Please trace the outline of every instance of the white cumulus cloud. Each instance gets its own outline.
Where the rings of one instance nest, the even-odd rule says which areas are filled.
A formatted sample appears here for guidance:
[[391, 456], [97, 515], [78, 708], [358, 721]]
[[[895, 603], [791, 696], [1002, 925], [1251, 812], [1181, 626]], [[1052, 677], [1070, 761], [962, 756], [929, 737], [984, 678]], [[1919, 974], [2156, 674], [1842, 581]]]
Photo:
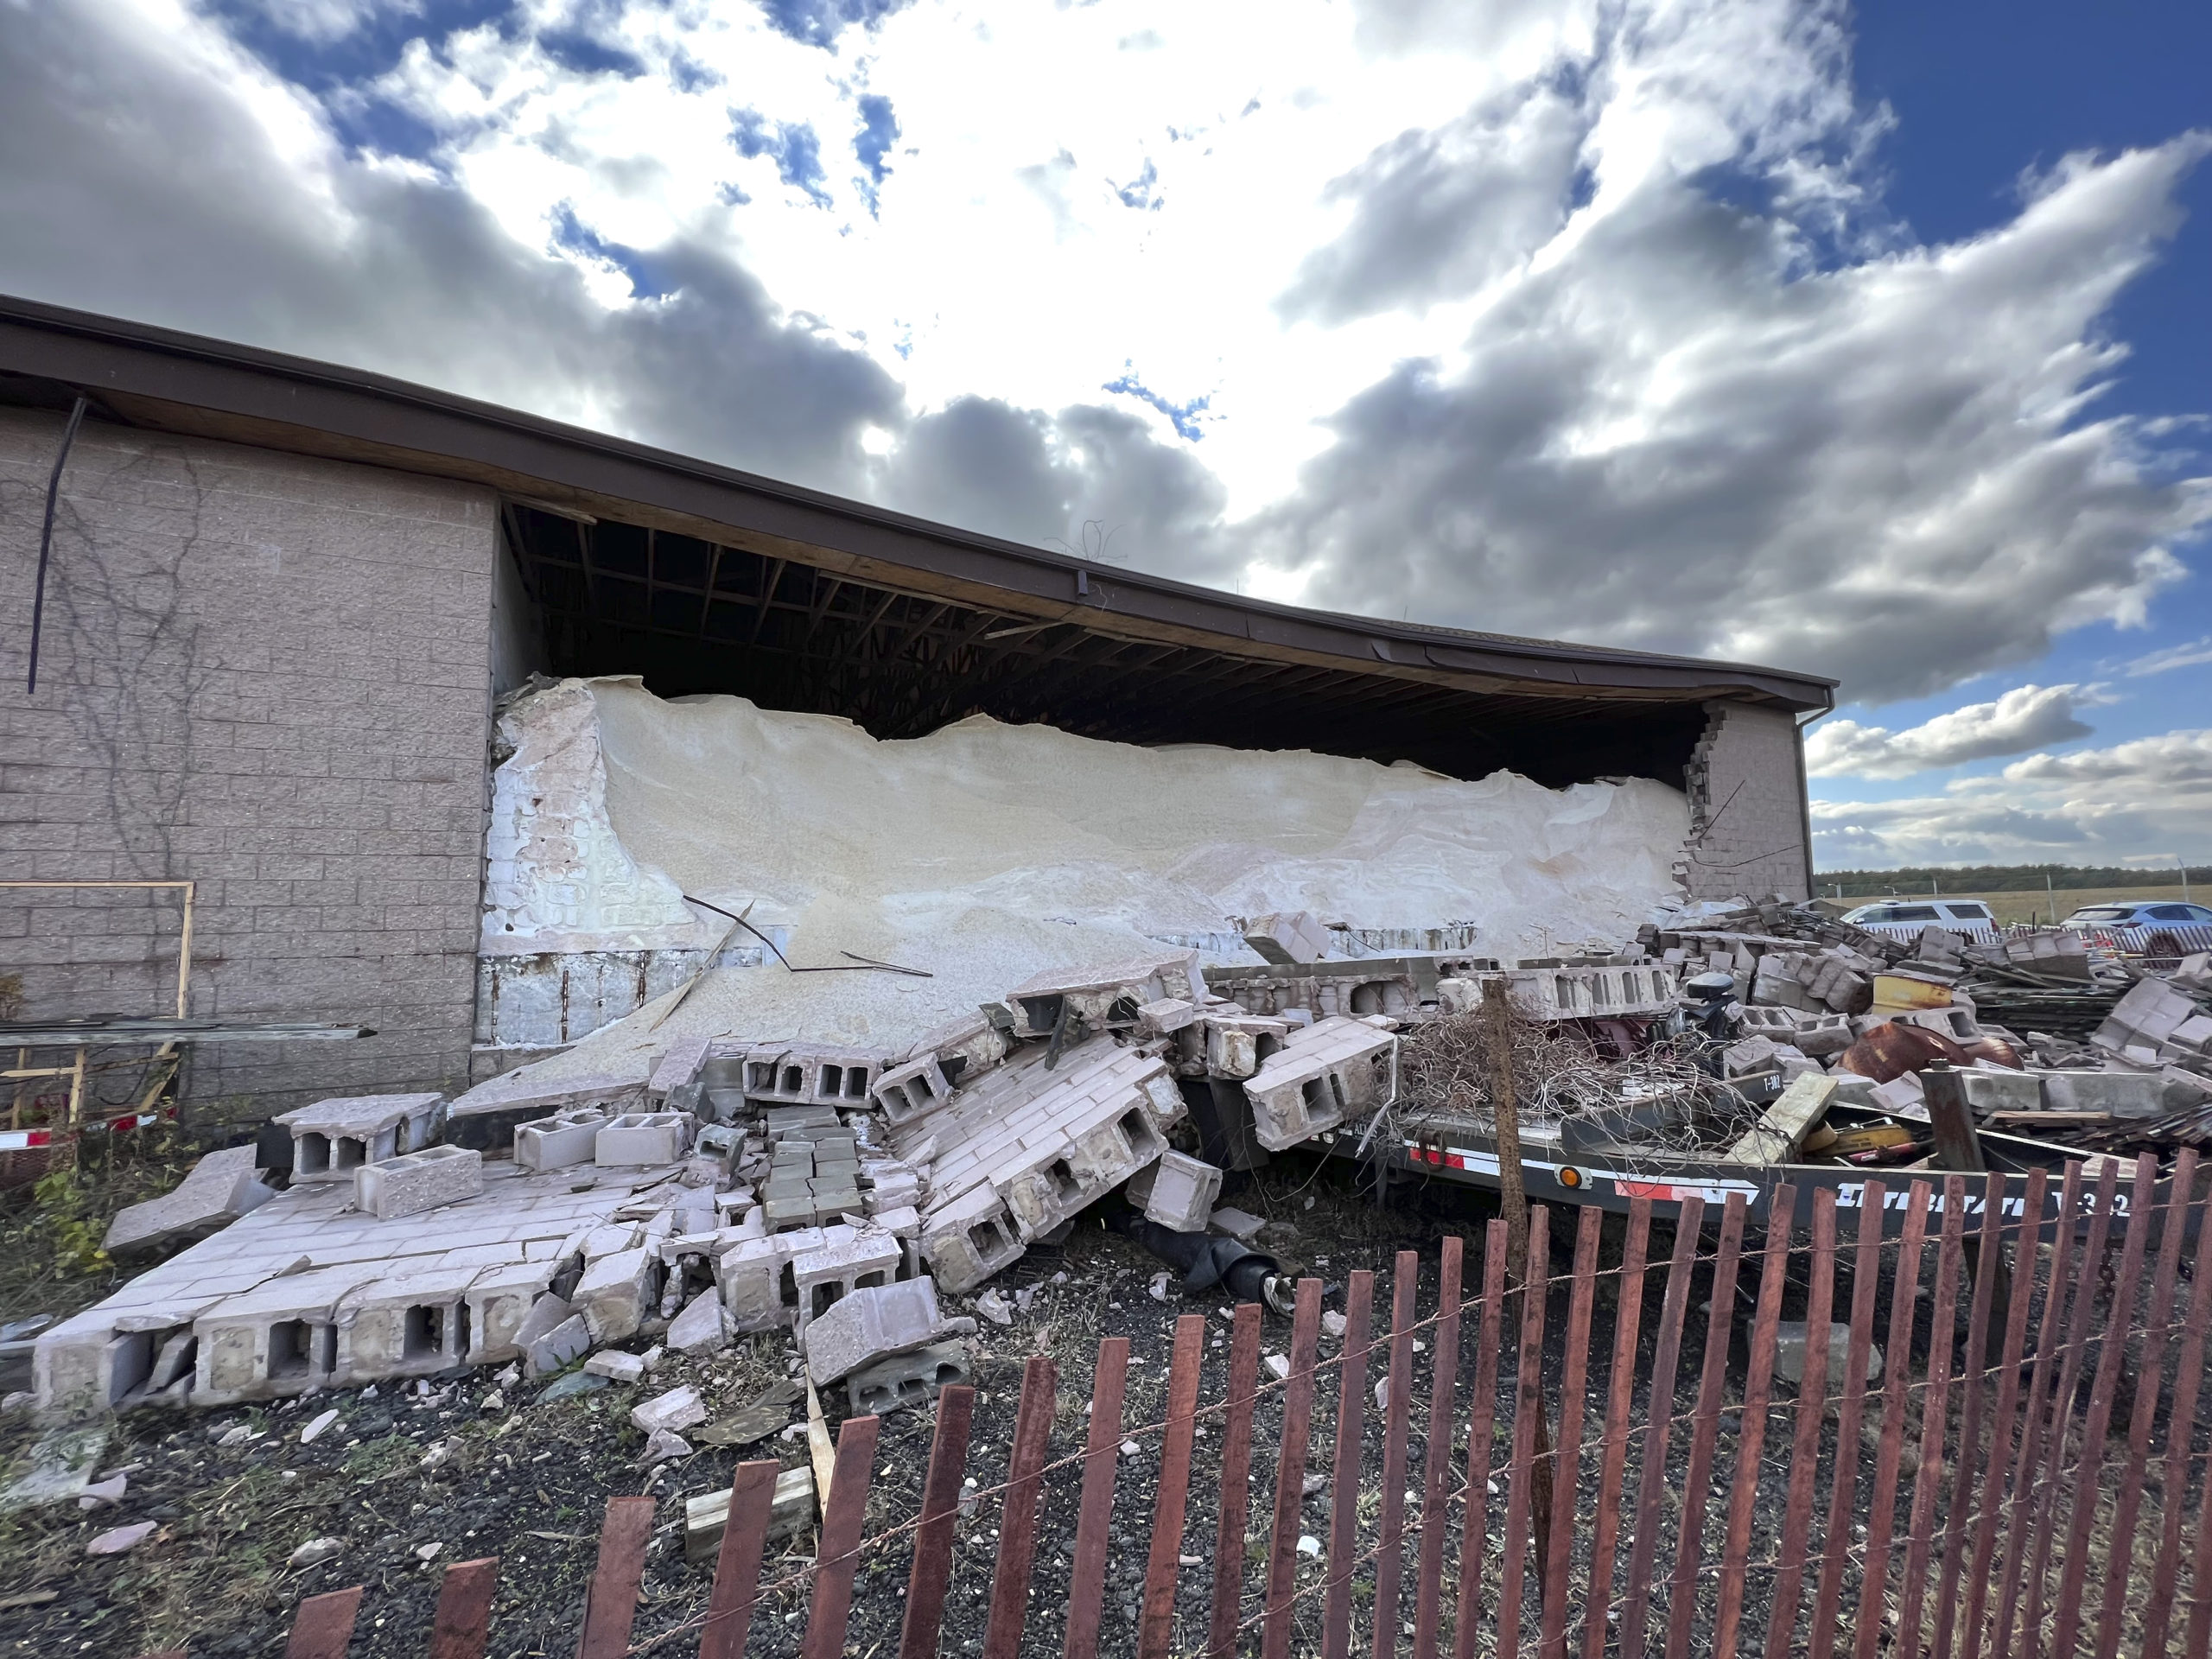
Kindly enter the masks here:
[[2104, 700], [2097, 688], [2069, 683], [2045, 687], [2030, 684], [2010, 690], [1993, 701], [1968, 704], [1898, 732], [1839, 717], [1825, 721], [1808, 734], [1805, 759], [1809, 774], [1821, 777], [1897, 778], [1974, 760], [2013, 754], [2090, 734], [2092, 728], [2076, 718], [2076, 710]]

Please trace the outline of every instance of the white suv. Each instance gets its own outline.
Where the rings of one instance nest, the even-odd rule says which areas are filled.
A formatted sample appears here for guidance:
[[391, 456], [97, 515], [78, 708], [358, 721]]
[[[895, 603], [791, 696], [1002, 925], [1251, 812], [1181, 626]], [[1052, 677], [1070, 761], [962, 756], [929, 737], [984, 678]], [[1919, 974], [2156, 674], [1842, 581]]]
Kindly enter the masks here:
[[1860, 906], [1847, 914], [1844, 921], [1889, 937], [1904, 939], [1916, 938], [1923, 928], [1932, 925], [1980, 942], [1997, 938], [1996, 924], [1986, 905], [1977, 900], [1932, 898], [1925, 899], [1891, 899]]

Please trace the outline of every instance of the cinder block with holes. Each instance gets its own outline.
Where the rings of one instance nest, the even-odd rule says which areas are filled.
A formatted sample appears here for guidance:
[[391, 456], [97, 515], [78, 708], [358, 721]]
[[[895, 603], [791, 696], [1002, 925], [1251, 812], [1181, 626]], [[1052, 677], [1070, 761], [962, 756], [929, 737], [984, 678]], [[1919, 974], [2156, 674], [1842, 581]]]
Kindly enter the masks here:
[[677, 1162], [689, 1148], [694, 1120], [683, 1113], [628, 1113], [608, 1120], [601, 1128], [594, 1141], [594, 1162], [601, 1166], [639, 1166]]
[[1223, 1172], [1217, 1167], [1171, 1148], [1157, 1162], [1131, 1179], [1125, 1192], [1128, 1200], [1142, 1208], [1148, 1219], [1178, 1231], [1204, 1232], [1223, 1184]]
[[747, 1050], [738, 1070], [743, 1097], [753, 1105], [817, 1105], [857, 1110], [869, 1102], [871, 1084], [884, 1069], [881, 1055], [864, 1051], [815, 1046], [760, 1046]]
[[289, 1128], [295, 1146], [291, 1179], [296, 1183], [352, 1179], [354, 1169], [416, 1151], [432, 1143], [442, 1122], [442, 1095], [431, 1092], [330, 1098], [280, 1115], [273, 1121]]
[[828, 1306], [805, 1326], [800, 1336], [810, 1378], [823, 1387], [879, 1358], [918, 1348], [946, 1334], [933, 1281], [925, 1277], [858, 1290]]
[[871, 1229], [861, 1232], [847, 1226], [823, 1229], [825, 1242], [822, 1248], [792, 1258], [791, 1268], [798, 1299], [797, 1326], [803, 1338], [810, 1325], [842, 1300], [858, 1293], [887, 1287], [896, 1280], [903, 1255], [899, 1241], [889, 1233]]
[[924, 1217], [919, 1249], [938, 1285], [948, 1293], [964, 1294], [1020, 1257], [1025, 1248], [1007, 1205], [988, 1185], [977, 1185]]
[[1278, 1151], [1308, 1140], [1380, 1103], [1387, 1090], [1394, 1037], [1362, 1020], [1341, 1018], [1321, 1020], [1295, 1035], [1243, 1088], [1252, 1108], [1255, 1137], [1268, 1151]]
[[430, 1374], [467, 1361], [474, 1319], [467, 1293], [480, 1269], [437, 1269], [416, 1274], [394, 1274], [350, 1294], [336, 1308], [336, 1360], [331, 1380], [339, 1385]]
[[893, 1128], [917, 1122], [946, 1105], [951, 1098], [952, 1088], [935, 1055], [930, 1055], [882, 1073], [874, 1086], [874, 1097]]
[[480, 1151], [440, 1145], [354, 1169], [355, 1207], [385, 1222], [480, 1196], [484, 1189], [483, 1160]]
[[513, 1134], [513, 1157], [518, 1166], [543, 1172], [557, 1170], [594, 1161], [597, 1135], [614, 1116], [601, 1107], [586, 1106], [555, 1114], [546, 1118], [518, 1125]]
[[969, 1383], [972, 1370], [965, 1344], [957, 1339], [929, 1344], [910, 1352], [886, 1357], [855, 1370], [844, 1378], [849, 1412], [882, 1415], [898, 1408], [926, 1407], [945, 1387]]

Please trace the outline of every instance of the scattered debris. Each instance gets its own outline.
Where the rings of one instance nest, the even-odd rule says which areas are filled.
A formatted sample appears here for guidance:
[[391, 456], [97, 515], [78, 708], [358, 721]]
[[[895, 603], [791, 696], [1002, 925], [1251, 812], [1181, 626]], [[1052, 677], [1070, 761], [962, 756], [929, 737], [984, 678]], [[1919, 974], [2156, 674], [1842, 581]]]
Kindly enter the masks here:
[[86, 1553], [90, 1555], [101, 1556], [122, 1554], [134, 1548], [155, 1534], [161, 1523], [149, 1520], [127, 1525], [100, 1533], [91, 1539], [86, 1545]]

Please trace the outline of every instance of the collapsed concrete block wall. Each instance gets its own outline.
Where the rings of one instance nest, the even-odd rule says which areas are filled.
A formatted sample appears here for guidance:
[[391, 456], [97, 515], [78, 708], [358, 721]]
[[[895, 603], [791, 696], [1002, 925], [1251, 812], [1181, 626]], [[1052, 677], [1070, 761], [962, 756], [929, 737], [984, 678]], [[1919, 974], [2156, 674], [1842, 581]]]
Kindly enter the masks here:
[[[455, 1087], [466, 1079], [482, 843], [492, 601], [499, 554], [495, 496], [487, 489], [377, 468], [125, 429], [88, 417], [76, 437], [61, 483], [46, 588], [37, 694], [26, 696], [27, 626], [0, 633], [0, 864], [10, 876], [58, 880], [192, 879], [197, 881], [192, 1012], [204, 1016], [360, 1021], [379, 1034], [355, 1043], [205, 1046], [191, 1053], [186, 1086], [195, 1099], [250, 1096], [265, 1111], [341, 1092]], [[179, 906], [172, 895], [0, 889], [0, 957], [22, 975], [32, 1017], [101, 1011], [172, 1013]], [[45, 493], [66, 417], [50, 410], [0, 408], [0, 611], [29, 619]]]
[[1723, 900], [1738, 896], [1802, 899], [1810, 896], [1810, 868], [1802, 736], [1794, 716], [1784, 710], [1718, 699], [1707, 704], [1708, 723], [1686, 770], [1685, 780], [1693, 826], [1677, 873], [1690, 899]]

